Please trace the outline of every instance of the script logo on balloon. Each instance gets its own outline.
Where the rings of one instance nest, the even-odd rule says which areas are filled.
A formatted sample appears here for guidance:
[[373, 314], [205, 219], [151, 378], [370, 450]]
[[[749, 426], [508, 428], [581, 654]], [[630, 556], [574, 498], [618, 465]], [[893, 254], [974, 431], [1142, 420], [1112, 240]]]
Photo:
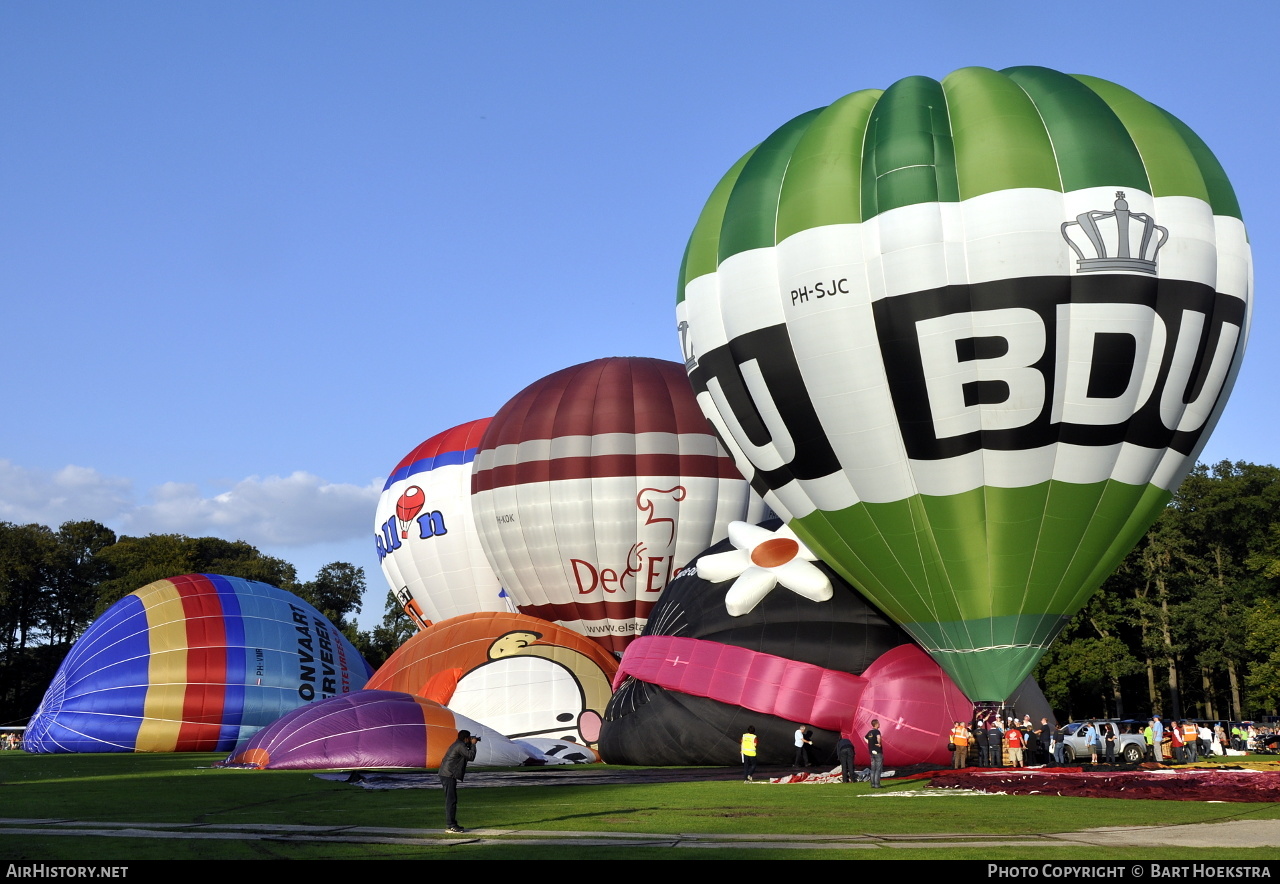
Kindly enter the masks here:
[[[627, 592], [660, 593], [670, 579], [674, 563], [677, 517], [676, 508], [688, 495], [687, 488], [679, 485], [669, 489], [644, 487], [637, 493], [636, 504], [639, 511], [647, 514], [643, 527], [656, 526], [630, 547], [624, 564], [617, 568], [607, 568], [579, 558], [569, 558], [578, 593], [588, 595], [599, 589], [606, 593]], [[643, 625], [636, 623], [634, 631], [638, 632]]]
[[402, 541], [409, 538], [410, 524], [416, 520], [419, 527], [418, 539], [425, 540], [448, 533], [444, 516], [439, 509], [417, 515], [424, 505], [423, 495], [421, 489], [411, 488], [410, 492], [417, 491], [416, 495], [407, 502], [403, 495], [397, 503], [396, 515], [380, 525], [381, 533], [375, 535], [375, 543], [380, 561], [402, 546]]

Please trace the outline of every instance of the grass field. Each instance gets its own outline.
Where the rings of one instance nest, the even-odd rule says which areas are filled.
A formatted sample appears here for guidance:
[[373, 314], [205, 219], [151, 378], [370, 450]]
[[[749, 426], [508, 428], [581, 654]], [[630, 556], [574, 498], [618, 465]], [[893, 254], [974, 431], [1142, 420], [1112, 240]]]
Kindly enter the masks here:
[[[902, 783], [876, 794], [865, 785], [749, 786], [737, 781], [645, 784], [503, 786], [460, 790], [460, 817], [466, 826], [489, 830], [482, 845], [443, 835], [442, 793], [437, 789], [371, 791], [304, 772], [211, 770], [216, 755], [82, 755], [38, 756], [0, 752], [0, 793], [5, 799], [0, 826], [0, 856], [7, 861], [115, 861], [157, 859], [349, 859], [402, 858], [497, 859], [739, 858], [1012, 859], [1276, 859], [1276, 849], [1122, 848], [1034, 843], [964, 847], [963, 840], [980, 836], [1023, 836], [1110, 826], [1178, 826], [1241, 819], [1280, 820], [1280, 806], [1026, 796], [892, 797], [891, 792], [919, 788], [920, 783]], [[646, 846], [640, 833], [782, 836], [776, 848], [704, 848], [674, 852], [666, 845]], [[817, 836], [847, 837], [867, 834], [882, 838], [854, 849], [789, 846]], [[74, 820], [102, 825], [70, 827], [76, 836], [39, 834], [17, 820]], [[891, 848], [885, 839], [953, 832], [944, 848]], [[550, 833], [582, 833], [588, 842], [609, 833], [637, 835], [628, 844], [568, 844]], [[395, 843], [351, 843], [342, 836], [347, 827], [388, 830]], [[132, 823], [186, 834], [172, 838], [138, 837], [126, 827], [110, 836], [90, 833]], [[304, 831], [262, 839], [262, 827], [318, 827]]]

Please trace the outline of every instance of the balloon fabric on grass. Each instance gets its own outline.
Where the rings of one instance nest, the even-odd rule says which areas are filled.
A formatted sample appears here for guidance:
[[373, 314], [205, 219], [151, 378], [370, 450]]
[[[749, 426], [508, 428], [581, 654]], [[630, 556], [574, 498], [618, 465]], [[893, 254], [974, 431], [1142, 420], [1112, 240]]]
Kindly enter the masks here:
[[297, 709], [262, 730], [224, 761], [225, 766], [248, 766], [263, 769], [314, 769], [437, 768], [461, 729], [481, 737], [473, 764], [480, 766], [517, 766], [530, 759], [531, 753], [492, 730], [427, 699], [396, 692], [364, 690]]

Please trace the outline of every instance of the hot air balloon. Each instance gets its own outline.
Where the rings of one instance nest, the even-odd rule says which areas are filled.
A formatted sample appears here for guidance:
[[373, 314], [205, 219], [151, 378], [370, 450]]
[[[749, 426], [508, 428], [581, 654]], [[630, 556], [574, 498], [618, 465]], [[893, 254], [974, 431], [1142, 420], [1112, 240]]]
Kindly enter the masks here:
[[1200, 138], [1175, 117], [1111, 82], [1031, 66], [999, 71], [965, 67], [938, 82], [921, 76], [850, 95], [789, 121], [733, 166], [709, 198], [689, 241], [680, 275], [677, 322], [697, 399], [742, 469], [799, 536], [917, 639], [975, 701], [1003, 700], [1158, 515], [1204, 445], [1237, 374], [1249, 323], [1252, 276], [1250, 250], [1235, 195], [1221, 167]]
[[421, 627], [438, 620], [480, 611], [507, 611], [512, 609], [481, 548], [470, 505], [472, 460], [489, 418], [466, 423], [427, 439], [401, 460], [386, 481], [375, 513], [374, 538], [382, 569], [390, 587], [410, 617]]
[[807, 552], [776, 519], [745, 533], [738, 522], [730, 526], [731, 537], [701, 554], [670, 583], [652, 612], [644, 633], [626, 649], [615, 678], [616, 691], [607, 710], [600, 743], [601, 753], [608, 763], [655, 765], [726, 764], [738, 759], [738, 737], [749, 725], [757, 728], [761, 763], [791, 763], [796, 724], [811, 725], [818, 764], [833, 760], [840, 732], [850, 733], [864, 762], [867, 757], [862, 736], [876, 717], [886, 734], [886, 764], [947, 763], [946, 736], [954, 720], [970, 720], [973, 705], [931, 658], [823, 562], [806, 562]]
[[291, 712], [257, 733], [223, 762], [224, 766], [242, 766], [263, 769], [312, 769], [437, 768], [460, 730], [466, 729], [479, 736], [475, 766], [515, 766], [527, 763], [532, 754], [494, 731], [429, 700], [394, 691], [362, 690], [350, 695], [332, 698]]
[[472, 505], [483, 548], [496, 573], [523, 613], [567, 625], [614, 651], [621, 651], [643, 626], [648, 611], [677, 568], [724, 534], [729, 520], [763, 517], [758, 499], [752, 512], [751, 491], [701, 415], [679, 364], [649, 358], [606, 358], [564, 369], [533, 383], [502, 407], [485, 432], [474, 465]]
[[511, 738], [521, 740], [548, 739], [590, 745], [598, 741], [602, 717], [611, 694], [611, 681], [617, 667], [616, 661], [602, 646], [567, 628], [518, 613], [479, 612], [437, 623], [408, 639], [369, 680], [367, 688], [411, 693], [440, 703]]
[[25, 732], [24, 747], [29, 752], [125, 752], [224, 751], [299, 705], [360, 690], [370, 675], [369, 665], [328, 619], [295, 595], [260, 582], [209, 574], [190, 574], [154, 582], [116, 602], [87, 629], [65, 658]]

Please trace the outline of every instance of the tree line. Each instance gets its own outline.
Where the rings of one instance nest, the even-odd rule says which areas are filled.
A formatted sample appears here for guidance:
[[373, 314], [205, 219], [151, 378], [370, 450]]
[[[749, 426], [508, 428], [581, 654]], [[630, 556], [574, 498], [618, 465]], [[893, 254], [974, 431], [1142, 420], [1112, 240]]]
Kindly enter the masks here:
[[[1237, 720], [1275, 715], [1280, 704], [1280, 468], [1226, 460], [1213, 466], [1197, 465], [1152, 528], [1088, 604], [1067, 626], [1034, 672], [1060, 718], [1169, 716]], [[178, 535], [121, 536], [94, 521], [73, 521], [54, 530], [45, 526], [0, 523], [0, 724], [20, 724], [34, 710], [71, 643], [112, 603], [148, 583], [185, 573], [215, 573], [258, 580], [292, 591], [326, 614], [376, 668], [414, 631], [389, 592], [381, 626], [361, 632], [354, 623], [367, 585], [363, 569], [338, 561], [322, 567], [313, 580], [299, 583], [294, 565], [263, 554], [247, 542]]]
[[1273, 466], [1224, 461], [1212, 466], [1197, 464], [1147, 534], [1080, 613], [1075, 616], [1035, 670], [1035, 676], [1055, 710], [1069, 718], [1163, 716], [1239, 720], [1275, 716], [1280, 699], [1280, 470]]
[[55, 530], [43, 525], [0, 523], [0, 724], [19, 725], [34, 711], [72, 642], [112, 603], [153, 581], [188, 573], [213, 573], [262, 581], [297, 594], [327, 616], [376, 668], [413, 632], [413, 627], [389, 593], [382, 624], [369, 631], [358, 630], [353, 617], [361, 611], [366, 584], [364, 569], [339, 561], [323, 566], [312, 580], [299, 582], [295, 566], [281, 559], [265, 555], [247, 542], [208, 537], [194, 538], [176, 534], [119, 537], [110, 529], [94, 521], [70, 521]]

